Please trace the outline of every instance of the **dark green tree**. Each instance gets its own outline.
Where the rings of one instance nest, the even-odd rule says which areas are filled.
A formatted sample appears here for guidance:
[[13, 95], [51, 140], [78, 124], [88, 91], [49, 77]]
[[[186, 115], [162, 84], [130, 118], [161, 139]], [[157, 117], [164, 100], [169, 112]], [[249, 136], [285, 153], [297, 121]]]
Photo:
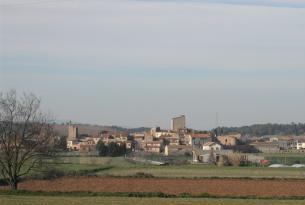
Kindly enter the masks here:
[[108, 154], [108, 148], [104, 143], [102, 140], [99, 140], [96, 146], [96, 150], [98, 151], [100, 157], [101, 156], [107, 156]]
[[96, 148], [100, 156], [108, 156], [115, 157], [124, 155], [126, 152], [126, 148], [125, 144], [118, 145], [120, 144], [113, 142], [111, 142], [107, 145], [105, 145], [103, 141], [100, 140], [97, 145]]

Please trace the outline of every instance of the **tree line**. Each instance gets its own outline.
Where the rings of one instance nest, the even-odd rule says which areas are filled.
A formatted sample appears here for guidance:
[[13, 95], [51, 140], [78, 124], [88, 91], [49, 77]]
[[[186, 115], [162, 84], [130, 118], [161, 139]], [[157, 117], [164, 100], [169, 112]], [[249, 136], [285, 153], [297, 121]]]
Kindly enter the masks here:
[[257, 136], [272, 135], [297, 135], [295, 136], [304, 135], [305, 133], [305, 123], [301, 123], [281, 124], [273, 124], [270, 123], [266, 124], [257, 124], [249, 126], [235, 127], [219, 127], [212, 130], [215, 134], [220, 135], [224, 135], [232, 133], [240, 133], [243, 135]]

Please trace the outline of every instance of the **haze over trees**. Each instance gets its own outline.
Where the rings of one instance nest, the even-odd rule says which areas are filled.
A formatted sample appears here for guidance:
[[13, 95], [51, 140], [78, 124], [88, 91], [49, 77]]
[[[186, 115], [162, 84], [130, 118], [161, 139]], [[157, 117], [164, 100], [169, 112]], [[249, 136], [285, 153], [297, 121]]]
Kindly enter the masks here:
[[228, 134], [236, 132], [239, 133], [244, 134], [242, 135], [248, 134], [252, 136], [276, 135], [296, 135], [296, 136], [305, 134], [305, 123], [301, 123], [281, 124], [273, 124], [269, 123], [267, 124], [257, 124], [249, 126], [235, 127], [220, 127], [216, 129], [212, 130], [216, 133], [217, 132], [220, 134]]
[[11, 189], [16, 190], [21, 177], [26, 175], [33, 171], [37, 171], [47, 157], [51, 156], [53, 148], [53, 132], [52, 127], [47, 116], [40, 111], [40, 101], [34, 94], [24, 94], [21, 96], [17, 96], [16, 91], [10, 91], [6, 93], [0, 93], [0, 176], [10, 185]]

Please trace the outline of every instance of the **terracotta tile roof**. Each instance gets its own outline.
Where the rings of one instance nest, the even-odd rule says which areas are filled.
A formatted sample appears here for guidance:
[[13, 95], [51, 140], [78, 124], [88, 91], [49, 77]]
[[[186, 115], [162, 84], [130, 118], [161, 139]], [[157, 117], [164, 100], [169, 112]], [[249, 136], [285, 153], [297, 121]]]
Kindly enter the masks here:
[[192, 134], [191, 137], [194, 138], [207, 138], [211, 137], [210, 134]]

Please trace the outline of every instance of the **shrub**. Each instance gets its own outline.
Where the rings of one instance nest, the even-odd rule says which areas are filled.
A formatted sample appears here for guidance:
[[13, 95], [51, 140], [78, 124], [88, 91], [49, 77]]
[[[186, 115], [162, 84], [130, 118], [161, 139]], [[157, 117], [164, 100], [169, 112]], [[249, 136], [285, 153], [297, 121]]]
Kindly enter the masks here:
[[229, 165], [235, 166], [239, 166], [241, 163], [241, 155], [237, 153], [233, 153], [228, 155], [228, 159]]
[[189, 193], [181, 193], [179, 196], [179, 197], [184, 198], [190, 198], [193, 196]]
[[133, 177], [138, 178], [154, 178], [154, 175], [150, 173], [138, 172], [134, 174]]
[[5, 186], [9, 185], [5, 179], [0, 179], [0, 186]]
[[189, 151], [187, 151], [183, 154], [188, 157], [192, 156], [192, 153]]
[[203, 193], [199, 195], [198, 196], [198, 197], [207, 198], [207, 197], [211, 197], [212, 196], [208, 193]]

